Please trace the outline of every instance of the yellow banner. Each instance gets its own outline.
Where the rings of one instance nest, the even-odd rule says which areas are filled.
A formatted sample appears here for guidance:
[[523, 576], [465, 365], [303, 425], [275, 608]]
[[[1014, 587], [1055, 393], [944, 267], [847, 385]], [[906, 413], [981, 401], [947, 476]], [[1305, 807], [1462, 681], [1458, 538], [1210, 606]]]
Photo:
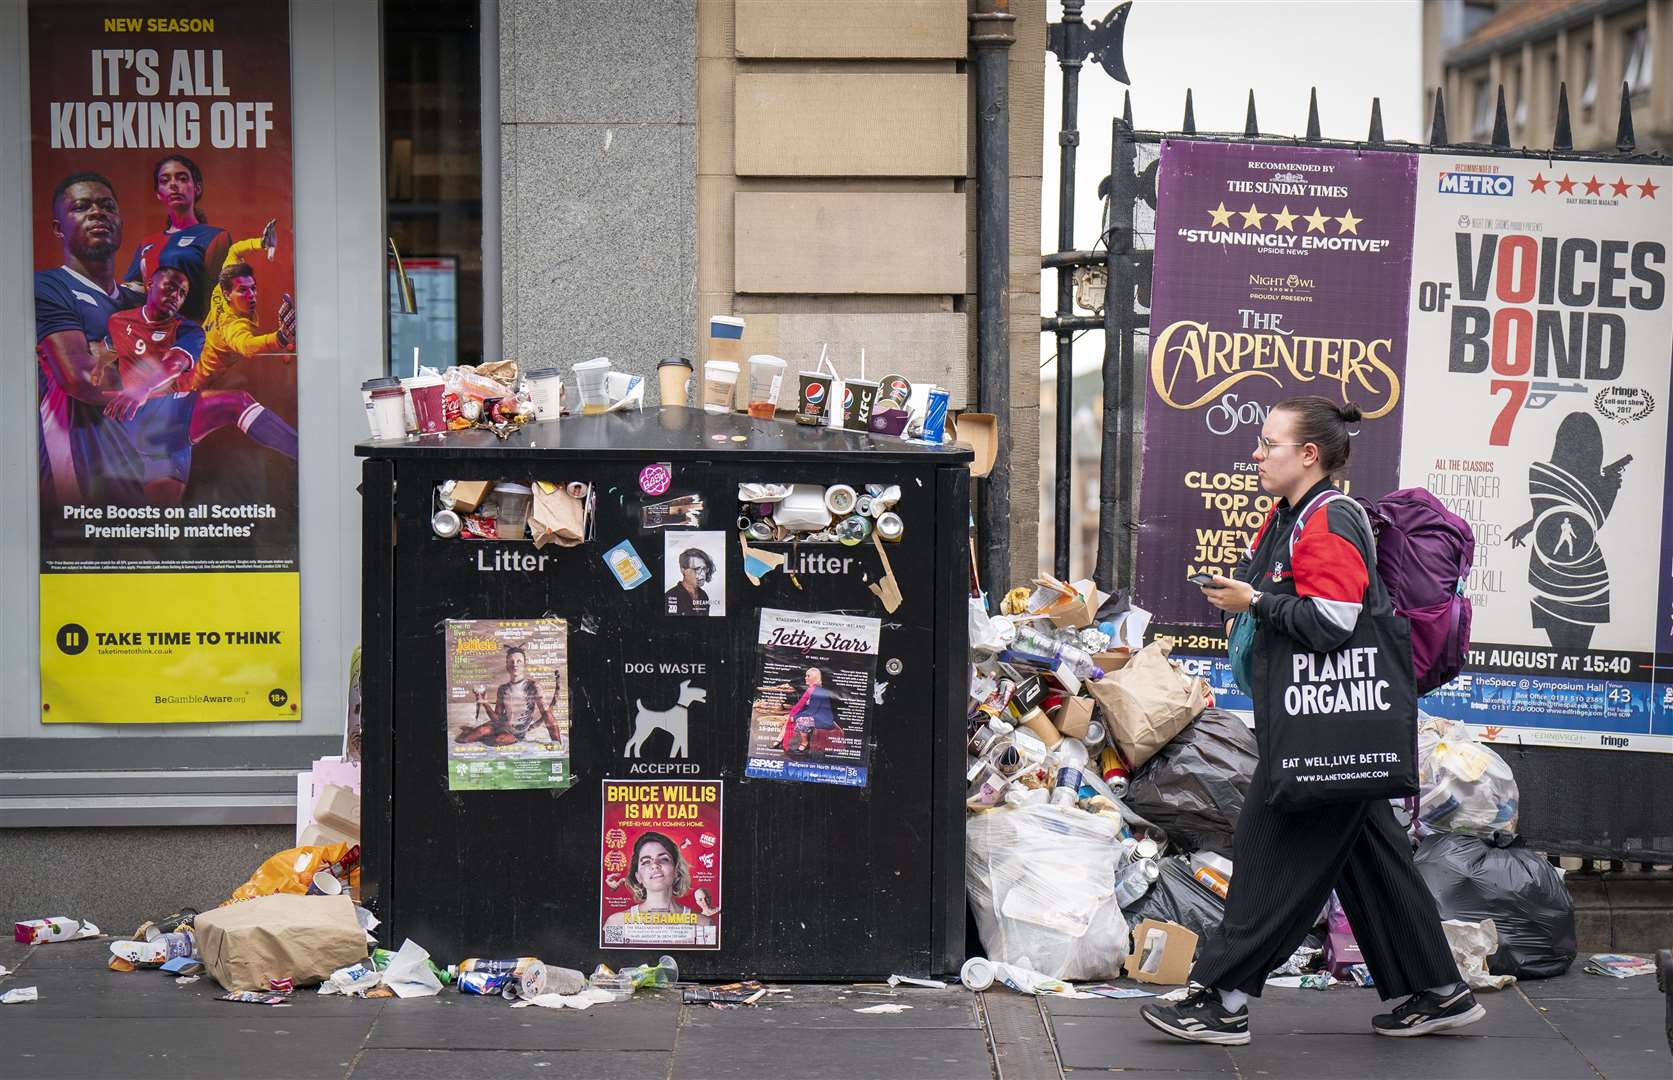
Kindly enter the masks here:
[[41, 574], [39, 578], [43, 723], [160, 723], [298, 720], [300, 692], [299, 581], [297, 573]]

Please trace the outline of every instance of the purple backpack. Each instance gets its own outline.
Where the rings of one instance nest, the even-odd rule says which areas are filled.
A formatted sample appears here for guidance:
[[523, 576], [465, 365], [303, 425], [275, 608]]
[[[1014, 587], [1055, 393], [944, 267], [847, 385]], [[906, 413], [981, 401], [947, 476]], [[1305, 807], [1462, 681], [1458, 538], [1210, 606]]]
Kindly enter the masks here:
[[1375, 504], [1356, 499], [1369, 515], [1375, 536], [1377, 568], [1397, 613], [1410, 622], [1416, 690], [1419, 696], [1451, 681], [1462, 669], [1469, 644], [1472, 606], [1464, 591], [1473, 561], [1475, 538], [1468, 522], [1447, 510], [1437, 497], [1422, 487], [1396, 490]]

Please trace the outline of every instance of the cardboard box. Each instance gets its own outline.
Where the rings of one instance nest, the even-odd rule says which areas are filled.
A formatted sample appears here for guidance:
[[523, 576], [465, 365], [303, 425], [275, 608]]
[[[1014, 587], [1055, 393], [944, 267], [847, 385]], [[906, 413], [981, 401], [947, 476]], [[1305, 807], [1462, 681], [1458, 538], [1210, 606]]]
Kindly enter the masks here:
[[472, 481], [461, 480], [456, 482], [453, 491], [454, 509], [461, 514], [474, 512], [486, 497], [493, 483], [489, 481], [472, 480]]
[[360, 832], [360, 798], [346, 787], [335, 785], [326, 785], [319, 793], [313, 808], [313, 822], [350, 836], [358, 837]]
[[204, 912], [196, 917], [194, 930], [204, 963], [211, 976], [227, 990], [264, 990], [271, 979], [290, 978], [299, 987], [320, 983], [336, 969], [366, 959], [367, 944], [348, 896], [301, 896], [280, 894], [257, 898]]
[[354, 845], [360, 842], [357, 834], [352, 835], [318, 822], [313, 822], [305, 828], [298, 839], [298, 846], [324, 846], [339, 843]]
[[1131, 658], [1132, 654], [1130, 650], [1123, 648], [1093, 654], [1093, 663], [1100, 668], [1107, 674], [1119, 670], [1124, 667]]
[[1077, 696], [1067, 698], [1051, 714], [1051, 719], [1059, 732], [1068, 737], [1079, 739], [1085, 738], [1096, 708], [1095, 703], [1089, 698]]
[[1184, 985], [1188, 980], [1198, 941], [1198, 934], [1176, 923], [1144, 919], [1133, 928], [1134, 948], [1125, 961], [1126, 974], [1137, 981], [1157, 984]]

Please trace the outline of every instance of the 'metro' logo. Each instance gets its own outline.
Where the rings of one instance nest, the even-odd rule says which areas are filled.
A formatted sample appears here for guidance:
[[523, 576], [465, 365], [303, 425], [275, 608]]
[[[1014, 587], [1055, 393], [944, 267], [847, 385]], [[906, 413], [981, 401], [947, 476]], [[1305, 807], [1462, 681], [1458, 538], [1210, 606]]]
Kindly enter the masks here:
[[1439, 180], [1439, 192], [1445, 194], [1503, 196], [1508, 197], [1514, 194], [1515, 180], [1511, 175], [1464, 172], [1441, 172]]

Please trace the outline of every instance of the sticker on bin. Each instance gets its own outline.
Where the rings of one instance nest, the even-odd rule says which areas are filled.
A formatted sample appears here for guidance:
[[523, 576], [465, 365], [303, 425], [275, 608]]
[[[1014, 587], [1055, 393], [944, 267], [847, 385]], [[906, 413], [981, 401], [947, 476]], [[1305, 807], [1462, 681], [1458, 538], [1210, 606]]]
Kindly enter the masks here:
[[603, 559], [624, 590], [633, 590], [651, 579], [651, 575], [646, 565], [629, 540], [623, 540], [604, 553]]

